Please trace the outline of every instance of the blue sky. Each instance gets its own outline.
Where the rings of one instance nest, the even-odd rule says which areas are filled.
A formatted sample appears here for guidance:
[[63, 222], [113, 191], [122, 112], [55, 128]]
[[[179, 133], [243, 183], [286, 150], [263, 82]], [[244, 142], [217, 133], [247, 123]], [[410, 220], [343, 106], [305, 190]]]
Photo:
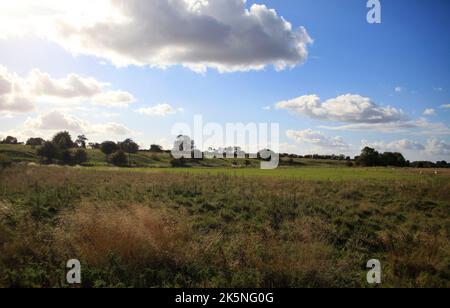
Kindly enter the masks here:
[[[46, 33], [35, 33], [31, 17], [39, 17], [44, 10], [33, 7], [26, 1], [12, 9], [17, 13], [10, 23], [0, 23], [0, 28], [5, 35], [0, 41], [0, 63], [10, 78], [27, 79], [33, 68], [48, 75], [55, 84], [64, 88], [63, 80], [70, 74], [110, 84], [104, 92], [122, 90], [132, 95], [135, 99], [126, 108], [108, 105], [93, 105], [89, 96], [68, 99], [69, 93], [32, 94], [34, 108], [12, 107], [4, 103], [3, 110], [0, 95], [0, 136], [15, 134], [23, 138], [36, 134], [48, 137], [59, 129], [69, 129], [75, 135], [82, 132], [95, 141], [107, 139], [117, 140], [130, 136], [146, 146], [153, 143], [171, 144], [171, 126], [179, 122], [191, 123], [194, 115], [201, 114], [206, 122], [226, 123], [231, 122], [280, 122], [282, 150], [301, 153], [334, 153], [355, 154], [366, 144], [374, 146], [381, 150], [394, 150], [404, 152], [409, 159], [450, 159], [450, 109], [446, 105], [450, 104], [450, 38], [448, 34], [450, 5], [447, 0], [416, 1], [398, 0], [382, 1], [382, 24], [369, 24], [366, 19], [366, 0], [351, 0], [249, 1], [244, 5], [249, 11], [253, 3], [262, 4], [276, 11], [276, 21], [262, 21], [261, 27], [267, 30], [278, 26], [282, 17], [292, 25], [292, 32], [303, 25], [314, 43], [305, 45], [309, 56], [300, 56], [292, 67], [276, 70], [267, 59], [263, 69], [249, 68], [248, 59], [231, 59], [246, 67], [232, 72], [219, 72], [217, 66], [230, 68], [228, 60], [241, 52], [237, 42], [236, 53], [194, 50], [188, 58], [213, 57], [216, 64], [206, 65], [206, 71], [199, 72], [187, 67], [183, 57], [171, 56], [170, 64], [165, 60], [160, 63], [153, 58], [138, 64], [132, 63], [139, 53], [132, 53], [147, 40], [144, 51], [148, 53], [154, 38], [147, 37], [149, 29], [136, 39], [136, 48], [118, 45], [104, 51], [93, 44], [79, 46]], [[349, 100], [341, 99], [344, 94], [352, 94], [351, 103], [360, 104], [362, 98], [369, 98], [373, 105], [371, 110], [357, 115], [342, 115]], [[178, 30], [186, 25], [174, 19], [173, 30], [164, 32], [165, 38], [173, 44], [184, 47]], [[306, 95], [315, 95], [321, 99], [315, 110], [305, 109], [305, 99], [295, 100]], [[211, 16], [233, 27], [235, 7], [230, 7], [230, 16], [225, 19], [206, 11], [199, 14]], [[275, 48], [285, 57], [285, 45], [292, 42], [273, 38], [269, 45], [281, 44]], [[361, 117], [381, 111], [384, 119], [374, 120]], [[126, 55], [126, 65], [118, 67], [117, 61], [120, 51]], [[269, 55], [250, 48], [251, 52], [265, 60]], [[23, 34], [9, 33], [15, 26], [24, 28]], [[397, 110], [395, 116], [386, 116], [388, 106]], [[137, 19], [133, 32], [145, 16], [130, 16]], [[158, 24], [152, 24], [150, 30], [156, 34], [159, 30]], [[242, 40], [252, 39], [251, 32], [243, 34]], [[277, 103], [291, 100], [291, 104], [280, 107]], [[106, 33], [98, 32], [95, 37], [102, 40]], [[110, 123], [121, 124], [116, 133]], [[151, 13], [158, 8], [146, 8], [145, 12]], [[51, 117], [44, 117], [55, 110], [59, 112]], [[51, 21], [50, 15], [43, 15], [46, 21]], [[53, 1], [44, 4], [52, 8]], [[23, 19], [30, 20], [30, 24], [24, 24]], [[84, 39], [92, 34], [86, 31]], [[55, 121], [47, 125], [46, 120]]]

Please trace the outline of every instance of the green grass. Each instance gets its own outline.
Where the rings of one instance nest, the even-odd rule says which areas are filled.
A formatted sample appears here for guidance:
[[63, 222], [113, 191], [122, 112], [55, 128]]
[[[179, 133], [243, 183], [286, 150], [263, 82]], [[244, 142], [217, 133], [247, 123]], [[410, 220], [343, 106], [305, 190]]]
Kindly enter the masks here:
[[12, 160], [15, 162], [37, 162], [40, 160], [39, 159], [36, 153], [36, 150], [30, 146], [22, 145], [10, 145], [0, 144], [0, 154], [6, 155], [7, 156]]
[[273, 171], [187, 168], [183, 169], [122, 169], [99, 167], [85, 168], [17, 165], [0, 171], [0, 287], [65, 287], [65, 261], [77, 257], [82, 263], [83, 287], [368, 287], [366, 281], [366, 262], [373, 258], [381, 260], [383, 275], [382, 287], [450, 287], [450, 282], [450, 214], [450, 176], [444, 175], [424, 174], [420, 176], [411, 174], [412, 170], [315, 168], [281, 169]]
[[419, 171], [411, 169], [387, 168], [327, 168], [313, 167], [291, 168], [282, 167], [272, 170], [263, 170], [256, 168], [136, 168], [126, 169], [97, 167], [93, 169], [100, 171], [151, 173], [188, 174], [197, 175], [219, 175], [243, 177], [261, 177], [302, 180], [325, 181], [357, 181], [376, 180], [380, 181], [399, 180], [404, 180], [419, 181], [433, 178], [444, 181], [449, 181], [449, 176], [445, 172], [437, 175], [430, 173], [421, 175]]

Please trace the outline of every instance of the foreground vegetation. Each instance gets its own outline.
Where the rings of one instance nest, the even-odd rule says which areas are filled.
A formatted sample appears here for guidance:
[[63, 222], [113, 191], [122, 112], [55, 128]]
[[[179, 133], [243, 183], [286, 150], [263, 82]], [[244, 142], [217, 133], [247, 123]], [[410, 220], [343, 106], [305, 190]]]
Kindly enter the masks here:
[[[211, 173], [209, 169], [184, 169], [174, 173], [156, 169], [151, 172], [137, 169], [108, 170], [47, 166], [16, 165], [0, 171], [0, 287], [65, 287], [65, 264], [68, 259], [77, 258], [82, 262], [82, 287], [366, 287], [366, 262], [370, 259], [380, 259], [383, 270], [383, 287], [450, 287], [450, 281], [450, 188], [450, 177], [445, 174], [409, 174], [405, 170], [397, 176], [357, 179], [348, 177], [299, 177], [263, 176], [259, 174]], [[336, 169], [317, 169], [323, 175]], [[343, 169], [362, 173], [362, 169]], [[385, 169], [394, 174], [400, 170]]]

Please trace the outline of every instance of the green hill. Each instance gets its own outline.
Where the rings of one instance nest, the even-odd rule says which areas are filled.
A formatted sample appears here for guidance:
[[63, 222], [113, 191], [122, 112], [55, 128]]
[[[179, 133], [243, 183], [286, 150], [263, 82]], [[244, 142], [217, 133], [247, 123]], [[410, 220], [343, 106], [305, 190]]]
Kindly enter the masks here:
[[[147, 151], [140, 151], [136, 154], [129, 155], [132, 167], [151, 168], [164, 168], [171, 167], [171, 157], [169, 153], [155, 153]], [[186, 167], [224, 168], [243, 167], [255, 168], [260, 166], [260, 161], [253, 159], [248, 160], [250, 165], [246, 166], [246, 159], [205, 159], [203, 160], [188, 160]], [[36, 154], [37, 148], [24, 145], [10, 145], [0, 144], [0, 154], [6, 155], [14, 162], [30, 162], [39, 163], [41, 158]], [[280, 166], [293, 167], [344, 167], [346, 163], [345, 161], [311, 159], [298, 158], [290, 159], [286, 157], [281, 157]], [[89, 166], [109, 166], [105, 155], [99, 149], [87, 149], [89, 161], [84, 165]]]

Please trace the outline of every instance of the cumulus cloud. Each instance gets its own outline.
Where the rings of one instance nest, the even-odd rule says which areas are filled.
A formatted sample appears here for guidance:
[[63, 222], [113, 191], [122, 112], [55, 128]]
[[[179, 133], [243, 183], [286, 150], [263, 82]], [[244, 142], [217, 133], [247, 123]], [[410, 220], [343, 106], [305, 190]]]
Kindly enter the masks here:
[[53, 78], [48, 74], [35, 69], [25, 78], [21, 78], [16, 74], [10, 72], [5, 68], [0, 66], [0, 112], [28, 112], [33, 110], [37, 102], [52, 102], [61, 103], [90, 101], [95, 104], [112, 107], [126, 107], [135, 101], [133, 95], [124, 91], [113, 91], [109, 89], [109, 84], [100, 82], [91, 77], [83, 77], [76, 74], [70, 74], [66, 77], [59, 79]]
[[150, 107], [137, 109], [136, 112], [144, 115], [153, 116], [165, 116], [177, 113], [177, 112], [181, 112], [184, 110], [182, 109], [176, 109], [169, 104], [165, 103], [164, 104], [160, 104]]
[[400, 86], [396, 86], [398, 87], [395, 87], [394, 91], [395, 89], [395, 92], [399, 93], [403, 91], [403, 88]]
[[436, 115], [436, 113], [435, 109], [429, 108], [430, 109], [425, 109], [423, 113], [424, 116], [432, 116]]
[[128, 135], [134, 132], [124, 125], [118, 123], [92, 124], [86, 121], [80, 119], [72, 115], [56, 110], [54, 110], [47, 113], [42, 114], [35, 118], [28, 118], [24, 124], [26, 129], [41, 130], [50, 130], [54, 131], [61, 130], [66, 130], [78, 133], [82, 133], [96, 135], [108, 134], [111, 135]]
[[28, 118], [25, 123], [25, 126], [30, 129], [51, 130], [69, 130], [77, 132], [84, 132], [87, 127], [87, 123], [73, 116], [55, 110], [38, 116], [37, 118]]
[[369, 146], [378, 150], [381, 151], [399, 152], [404, 151], [421, 151], [425, 150], [425, 146], [419, 142], [415, 141], [411, 141], [406, 139], [401, 139], [403, 140], [399, 140], [390, 142], [380, 142], [382, 141], [374, 142], [370, 143], [366, 141], [362, 141], [362, 142], [365, 146]]
[[375, 103], [369, 98], [354, 94], [347, 94], [322, 102], [319, 96], [313, 95], [302, 96], [294, 99], [277, 103], [275, 108], [287, 110], [295, 114], [304, 115], [315, 119], [331, 121], [354, 123], [366, 123], [371, 124], [395, 122], [404, 120], [405, 116], [402, 110], [390, 107], [382, 107]]
[[[182, 65], [197, 71], [205, 71], [208, 67], [224, 72], [258, 70], [272, 64], [277, 70], [301, 64], [307, 59], [308, 53], [307, 49], [312, 40], [304, 27], [295, 28], [274, 10], [259, 4], [253, 4], [248, 7], [246, 0], [146, 0], [76, 1], [76, 7], [67, 0], [54, 1], [50, 0], [35, 1], [23, 0], [29, 5], [9, 4], [0, 15], [0, 19], [5, 18], [4, 27], [0, 26], [4, 36], [11, 32], [14, 24], [21, 29], [26, 28], [32, 33], [34, 28], [41, 35], [55, 41], [74, 53], [93, 55], [110, 61], [118, 66], [135, 65], [158, 67], [162, 68], [174, 65]], [[20, 17], [11, 19], [11, 14]]]
[[350, 147], [350, 145], [346, 143], [342, 137], [330, 137], [319, 131], [314, 131], [310, 129], [300, 131], [290, 130], [286, 132], [287, 137], [293, 140], [297, 143], [302, 144], [307, 144], [315, 146], [323, 149], [336, 150], [348, 150]]
[[5, 68], [0, 66], [0, 112], [28, 112], [34, 110], [34, 103], [33, 98], [29, 91], [27, 84], [20, 77], [15, 74], [11, 73]]
[[450, 158], [450, 143], [442, 140], [432, 139], [427, 141], [426, 148], [427, 152], [428, 152], [435, 155], [441, 155], [446, 156]]
[[[423, 118], [416, 120], [412, 120], [400, 109], [388, 106], [386, 107], [378, 105], [369, 98], [354, 94], [347, 94], [322, 102], [319, 96], [315, 95], [308, 95], [275, 104], [276, 109], [287, 110], [293, 114], [302, 115], [319, 120], [344, 123], [341, 125], [322, 125], [320, 128], [331, 130], [362, 131], [373, 131], [389, 133], [405, 133], [421, 135], [446, 135], [450, 134], [450, 129], [445, 123], [436, 123], [430, 122]], [[431, 116], [435, 110], [430, 109], [426, 113]]]
[[368, 146], [374, 148], [379, 151], [384, 152], [401, 152], [413, 157], [416, 159], [423, 159], [427, 160], [438, 159], [450, 159], [450, 143], [446, 141], [433, 138], [423, 143], [417, 141], [413, 141], [405, 139], [388, 142], [380, 141], [374, 142], [370, 142], [363, 140], [362, 143], [363, 146]]
[[109, 92], [102, 93], [97, 95], [93, 97], [93, 103], [97, 105], [107, 106], [112, 107], [120, 107], [125, 108], [136, 101], [133, 95], [127, 92], [123, 91], [107, 91]]
[[447, 105], [442, 105], [441, 108], [446, 109], [450, 109], [450, 104], [445, 104]]
[[30, 84], [32, 93], [37, 96], [63, 98], [69, 99], [78, 98], [90, 98], [102, 92], [104, 85], [93, 78], [84, 78], [75, 74], [70, 74], [66, 77], [61, 79], [54, 79], [48, 74], [35, 69], [31, 73], [28, 80]]

